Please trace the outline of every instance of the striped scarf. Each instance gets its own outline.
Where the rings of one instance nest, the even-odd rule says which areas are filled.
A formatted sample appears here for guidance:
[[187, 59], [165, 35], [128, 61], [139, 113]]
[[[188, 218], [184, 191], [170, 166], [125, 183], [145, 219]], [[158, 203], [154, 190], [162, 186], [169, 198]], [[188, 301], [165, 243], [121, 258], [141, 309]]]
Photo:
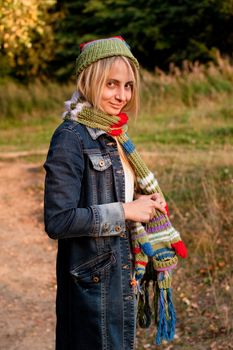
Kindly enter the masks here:
[[[172, 304], [171, 295], [171, 276], [172, 270], [176, 267], [178, 259], [177, 254], [183, 258], [187, 257], [187, 251], [178, 231], [172, 225], [168, 216], [156, 209], [154, 217], [147, 225], [137, 222], [132, 222], [130, 230], [135, 263], [135, 279], [137, 284], [142, 292], [144, 287], [144, 293], [141, 294], [141, 322], [139, 314], [139, 322], [143, 328], [150, 323], [149, 314], [146, 310], [149, 306], [149, 300], [144, 299], [147, 293], [148, 283], [148, 275], [151, 280], [151, 274], [150, 270], [156, 271], [157, 288], [159, 292], [157, 303], [159, 304], [157, 310], [157, 332], [156, 343], [160, 344], [163, 339], [170, 340], [174, 338], [175, 320], [175, 312]], [[109, 115], [99, 110], [95, 110], [86, 102], [80, 101], [79, 93], [74, 93], [70, 101], [65, 102], [66, 112], [63, 113], [63, 118], [76, 121], [88, 127], [100, 129], [104, 131], [111, 136], [115, 136], [121, 145], [135, 173], [136, 177], [137, 186], [140, 190], [141, 194], [149, 194], [158, 193], [164, 198], [162, 192], [154, 175], [148, 168], [140, 156], [128, 135], [127, 130], [127, 124], [128, 118], [125, 113], [121, 113], [117, 116]]]

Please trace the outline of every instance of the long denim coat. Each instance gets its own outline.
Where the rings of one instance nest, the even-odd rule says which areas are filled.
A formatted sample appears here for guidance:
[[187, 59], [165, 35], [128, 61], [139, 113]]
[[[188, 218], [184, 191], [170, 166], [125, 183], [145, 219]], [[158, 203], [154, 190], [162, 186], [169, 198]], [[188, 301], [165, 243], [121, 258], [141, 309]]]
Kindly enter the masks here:
[[115, 140], [102, 131], [86, 127], [73, 121], [65, 121], [57, 129], [52, 138], [47, 158], [44, 167], [46, 171], [45, 190], [45, 229], [51, 239], [58, 239], [57, 270], [57, 291], [56, 310], [57, 316], [56, 339], [56, 350], [129, 350], [134, 349], [135, 332], [135, 296], [133, 288], [130, 283], [131, 279], [132, 265], [130, 241], [122, 205], [125, 199], [125, 188], [124, 173]]

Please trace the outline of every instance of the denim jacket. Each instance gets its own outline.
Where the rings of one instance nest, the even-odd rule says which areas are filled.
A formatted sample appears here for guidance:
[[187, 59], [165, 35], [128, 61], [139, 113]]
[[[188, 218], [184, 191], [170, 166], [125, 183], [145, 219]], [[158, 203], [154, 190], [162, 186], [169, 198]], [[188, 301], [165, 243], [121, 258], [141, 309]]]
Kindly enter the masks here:
[[90, 128], [72, 121], [65, 121], [57, 129], [52, 138], [47, 158], [44, 166], [46, 171], [45, 188], [45, 229], [51, 239], [58, 239], [57, 270], [57, 291], [56, 310], [57, 316], [56, 339], [56, 350], [134, 350], [135, 330], [135, 296], [133, 288], [130, 283], [131, 279], [132, 265], [130, 241], [122, 204], [125, 199], [125, 191], [124, 172], [115, 140], [103, 131]]

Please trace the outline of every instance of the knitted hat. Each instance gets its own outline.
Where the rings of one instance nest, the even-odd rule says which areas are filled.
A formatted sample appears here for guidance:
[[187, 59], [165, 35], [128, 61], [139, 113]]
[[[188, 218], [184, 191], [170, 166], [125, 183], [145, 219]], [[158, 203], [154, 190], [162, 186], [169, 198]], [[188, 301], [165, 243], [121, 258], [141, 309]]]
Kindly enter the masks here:
[[80, 44], [80, 50], [81, 52], [79, 56], [76, 60], [76, 74], [77, 76], [85, 69], [90, 65], [95, 62], [101, 59], [109, 57], [118, 56], [124, 56], [130, 59], [135, 65], [138, 70], [139, 68], [139, 64], [136, 58], [132, 54], [128, 45], [125, 41], [121, 36], [118, 36], [105, 39], [94, 40], [86, 43]]

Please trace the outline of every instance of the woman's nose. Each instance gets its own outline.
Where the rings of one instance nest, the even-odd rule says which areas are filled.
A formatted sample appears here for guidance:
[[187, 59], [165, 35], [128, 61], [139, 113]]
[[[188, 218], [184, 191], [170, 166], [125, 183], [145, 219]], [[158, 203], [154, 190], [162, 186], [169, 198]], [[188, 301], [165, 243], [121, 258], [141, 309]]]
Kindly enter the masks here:
[[126, 95], [124, 87], [119, 87], [115, 97], [117, 97], [115, 98], [121, 101], [125, 101], [126, 99]]

